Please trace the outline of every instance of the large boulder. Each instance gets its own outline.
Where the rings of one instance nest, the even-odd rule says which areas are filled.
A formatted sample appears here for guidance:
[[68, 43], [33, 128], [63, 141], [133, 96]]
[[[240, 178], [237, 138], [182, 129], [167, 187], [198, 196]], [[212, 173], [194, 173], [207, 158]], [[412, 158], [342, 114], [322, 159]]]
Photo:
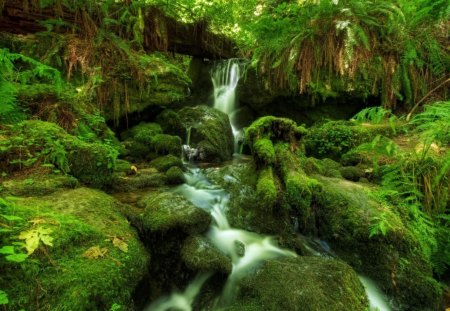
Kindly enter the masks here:
[[[13, 232], [2, 233], [2, 245], [13, 245], [15, 253], [25, 253], [17, 241], [25, 242], [30, 248], [28, 256], [20, 265], [0, 255], [0, 269], [2, 273], [0, 280], [0, 288], [9, 295], [8, 309], [15, 310], [23, 309], [32, 310], [107, 310], [119, 306], [133, 307], [133, 293], [142, 278], [146, 274], [149, 258], [135, 231], [130, 225], [125, 217], [118, 212], [120, 205], [111, 197], [100, 191], [86, 188], [80, 188], [73, 190], [62, 190], [47, 196], [17, 199], [13, 202], [2, 201], [1, 214], [15, 216]], [[33, 237], [38, 237], [37, 244], [32, 243]]]
[[171, 192], [154, 192], [143, 198], [138, 203], [139, 206], [144, 209], [142, 217], [143, 228], [148, 230], [151, 232], [166, 232], [172, 230], [178, 230], [190, 234], [195, 234], [204, 232], [209, 226], [211, 220], [210, 215], [201, 209], [196, 207], [186, 199], [180, 195], [175, 194]]
[[276, 311], [281, 310], [300, 311], [317, 311], [321, 310], [340, 311], [363, 311], [368, 309], [368, 302], [363, 287], [354, 271], [346, 264], [338, 260], [316, 257], [296, 257], [267, 261], [254, 273], [239, 281], [239, 289], [236, 301], [233, 306], [222, 310], [238, 310], [242, 311], [257, 310]]
[[441, 292], [437, 282], [432, 277], [431, 266], [420, 249], [417, 233], [413, 233], [403, 219], [398, 216], [386, 202], [380, 203], [376, 201], [374, 196], [369, 195], [371, 190], [369, 186], [355, 183], [341, 179], [315, 176], [322, 186], [315, 189], [313, 197], [316, 225], [320, 238], [330, 243], [334, 251], [344, 260], [356, 269], [378, 282], [389, 295], [395, 298], [397, 302], [405, 310], [439, 310]]
[[[229, 119], [225, 113], [210, 107], [202, 106], [186, 107], [178, 111], [174, 117], [174, 112], [164, 112], [158, 117], [158, 121], [162, 124], [164, 131], [170, 134], [186, 138], [185, 143], [198, 150], [195, 160], [219, 162], [231, 159], [234, 149], [234, 139]], [[179, 120], [174, 123], [173, 120]]]

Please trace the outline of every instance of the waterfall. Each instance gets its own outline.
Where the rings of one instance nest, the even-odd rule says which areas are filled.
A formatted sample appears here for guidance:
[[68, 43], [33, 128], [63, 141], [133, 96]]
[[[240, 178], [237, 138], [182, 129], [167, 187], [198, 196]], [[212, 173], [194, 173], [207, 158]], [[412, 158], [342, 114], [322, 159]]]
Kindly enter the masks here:
[[218, 62], [213, 68], [211, 75], [212, 81], [214, 88], [214, 108], [215, 108], [225, 113], [229, 116], [232, 129], [235, 140], [235, 152], [238, 152], [238, 139], [241, 134], [242, 136], [241, 130], [237, 127], [234, 114], [236, 109], [236, 89], [239, 81], [244, 71], [245, 66], [242, 60], [236, 58]]
[[[232, 228], [229, 224], [226, 214], [229, 201], [229, 194], [224, 190], [209, 182], [198, 168], [194, 168], [185, 174], [186, 183], [178, 187], [175, 192], [181, 194], [197, 207], [209, 212], [213, 219], [214, 223], [207, 234], [207, 238], [220, 250], [232, 259], [232, 271], [227, 280], [221, 295], [218, 299], [218, 307], [226, 307], [232, 303], [236, 294], [236, 282], [245, 276], [265, 260], [281, 257], [295, 257], [296, 253], [279, 248], [271, 237], [261, 235], [244, 230]], [[211, 275], [200, 273], [187, 287], [183, 293], [175, 292], [168, 297], [164, 297], [151, 304], [146, 311], [165, 311], [174, 309], [185, 311], [192, 311], [192, 305], [202, 286]]]

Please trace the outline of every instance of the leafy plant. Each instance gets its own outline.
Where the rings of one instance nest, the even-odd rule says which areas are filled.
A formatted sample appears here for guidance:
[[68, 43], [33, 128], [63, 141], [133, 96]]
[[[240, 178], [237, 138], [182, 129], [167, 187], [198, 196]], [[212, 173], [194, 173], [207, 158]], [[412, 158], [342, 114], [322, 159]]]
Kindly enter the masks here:
[[22, 231], [18, 237], [20, 240], [24, 240], [28, 256], [34, 253], [34, 251], [39, 247], [40, 241], [45, 245], [49, 246], [53, 246], [53, 238], [49, 235], [54, 231], [49, 228], [45, 228], [40, 226], [40, 227], [30, 229], [26, 231]]

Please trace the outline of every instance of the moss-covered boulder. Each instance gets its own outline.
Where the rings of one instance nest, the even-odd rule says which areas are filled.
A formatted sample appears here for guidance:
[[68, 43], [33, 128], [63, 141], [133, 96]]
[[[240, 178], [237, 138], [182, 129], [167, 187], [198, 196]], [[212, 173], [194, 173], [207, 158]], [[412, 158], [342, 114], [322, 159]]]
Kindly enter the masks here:
[[164, 173], [168, 170], [173, 167], [177, 167], [182, 168], [183, 164], [180, 158], [172, 155], [167, 155], [165, 156], [159, 157], [155, 159], [150, 162], [150, 166], [155, 168], [159, 171]]
[[226, 256], [207, 239], [201, 236], [191, 236], [184, 241], [181, 253], [183, 261], [184, 261], [189, 269], [196, 271], [215, 271], [227, 274], [231, 274], [232, 266], [231, 259]]
[[145, 169], [138, 169], [134, 174], [130, 174], [122, 173], [115, 174], [115, 178], [111, 186], [112, 190], [119, 192], [131, 192], [150, 187], [160, 187], [165, 185], [168, 181], [168, 179], [165, 175], [154, 168], [149, 168]]
[[208, 228], [211, 221], [210, 215], [201, 209], [198, 208], [181, 196], [170, 192], [157, 192], [149, 194], [137, 204], [145, 210], [141, 216], [143, 227], [151, 232], [166, 232], [170, 230], [180, 230], [186, 233], [191, 234], [202, 233]]
[[151, 159], [158, 155], [164, 155], [171, 154], [177, 156], [181, 155], [181, 137], [164, 134], [160, 125], [156, 123], [140, 123], [129, 130], [122, 133], [122, 137], [125, 141], [124, 143], [125, 147], [128, 151], [128, 156], [136, 160]]
[[[32, 310], [108, 310], [114, 306], [119, 306], [125, 309], [133, 308], [133, 292], [147, 270], [149, 256], [139, 240], [135, 231], [118, 211], [120, 206], [113, 198], [99, 191], [86, 188], [60, 191], [50, 195], [37, 198], [20, 198], [10, 205], [2, 203], [2, 214], [14, 215], [21, 218], [14, 221], [14, 230], [6, 235], [2, 234], [2, 243], [12, 244], [21, 241], [17, 238], [20, 234], [25, 240], [33, 236], [34, 232], [38, 232], [39, 240], [23, 263], [19, 264], [5, 260], [4, 256], [0, 255], [0, 268], [2, 272], [0, 287], [8, 294], [10, 310], [28, 309]], [[15, 252], [24, 253], [20, 246], [15, 246]]]
[[368, 309], [368, 302], [363, 287], [354, 271], [346, 264], [338, 260], [314, 257], [296, 257], [267, 261], [254, 273], [246, 277], [239, 282], [238, 296], [234, 305], [222, 310], [265, 310], [270, 311], [287, 310], [310, 311], [327, 310], [334, 311], [343, 310], [364, 311]]
[[[173, 117], [180, 122], [184, 129], [184, 136], [191, 147], [199, 150], [196, 160], [218, 162], [231, 159], [234, 149], [234, 139], [229, 119], [225, 113], [207, 106], [196, 106], [194, 107], [185, 107], [177, 112], [177, 117]], [[169, 134], [176, 135], [182, 135], [179, 123], [169, 122], [168, 118], [173, 118], [170, 114], [166, 113], [158, 117]]]
[[271, 209], [275, 205], [277, 198], [277, 192], [276, 181], [271, 167], [260, 170], [256, 187], [256, 193], [258, 197], [262, 199], [268, 209]]
[[378, 202], [368, 194], [370, 190], [367, 186], [336, 178], [317, 177], [322, 186], [314, 191], [314, 203], [315, 217], [319, 236], [331, 244], [333, 249], [340, 257], [359, 271], [367, 275], [373, 279], [406, 310], [437, 310], [440, 303], [440, 290], [437, 282], [433, 280], [431, 267], [420, 249], [417, 236], [413, 234], [399, 216], [394, 212], [392, 207]]
[[173, 166], [167, 170], [165, 174], [167, 179], [168, 184], [172, 184], [174, 185], [181, 184], [185, 182], [185, 177], [183, 172], [181, 168], [177, 166]]
[[354, 166], [347, 166], [339, 169], [340, 174], [341, 172], [342, 177], [348, 180], [353, 181], [359, 181], [364, 175], [364, 170], [361, 169], [361, 168]]
[[79, 184], [78, 180], [71, 176], [55, 174], [48, 174], [44, 175], [35, 175], [29, 176], [25, 179], [13, 179], [5, 181], [1, 185], [8, 194], [15, 196], [42, 196], [51, 194], [59, 190], [66, 188], [76, 188]]

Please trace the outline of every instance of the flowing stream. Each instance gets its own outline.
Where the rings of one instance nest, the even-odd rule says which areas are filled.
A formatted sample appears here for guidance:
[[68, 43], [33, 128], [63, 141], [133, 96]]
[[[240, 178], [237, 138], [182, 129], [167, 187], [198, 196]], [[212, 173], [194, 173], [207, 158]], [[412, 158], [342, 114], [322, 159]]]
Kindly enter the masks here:
[[[185, 174], [186, 183], [176, 188], [175, 192], [182, 195], [197, 207], [209, 212], [214, 221], [206, 237], [220, 250], [232, 259], [232, 272], [229, 276], [221, 295], [217, 301], [217, 306], [226, 306], [233, 302], [237, 281], [255, 268], [261, 263], [266, 260], [284, 256], [296, 257], [295, 253], [279, 248], [271, 237], [261, 235], [244, 230], [233, 228], [229, 225], [226, 213], [230, 196], [222, 189], [210, 183], [199, 168], [192, 168]], [[202, 286], [207, 280], [211, 274], [201, 273], [188, 285], [184, 292], [176, 292], [155, 302], [148, 307], [147, 311], [163, 311], [173, 309], [183, 311], [192, 311], [192, 305]]]

